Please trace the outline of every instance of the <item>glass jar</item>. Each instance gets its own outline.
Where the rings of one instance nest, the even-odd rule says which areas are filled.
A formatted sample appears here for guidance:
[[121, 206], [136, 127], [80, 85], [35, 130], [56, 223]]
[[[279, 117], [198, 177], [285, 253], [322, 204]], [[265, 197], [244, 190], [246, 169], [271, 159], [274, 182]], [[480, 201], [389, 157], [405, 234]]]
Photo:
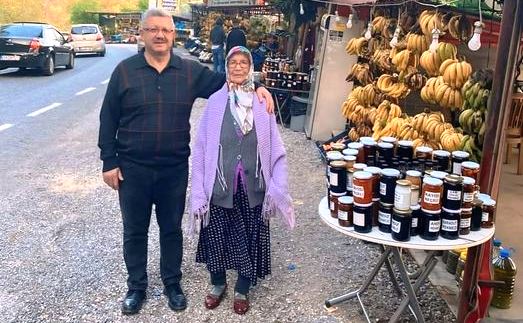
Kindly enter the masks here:
[[372, 180], [373, 175], [371, 173], [363, 171], [356, 171], [353, 176], [353, 192], [354, 202], [360, 204], [372, 204], [373, 193]]
[[363, 171], [368, 172], [372, 174], [372, 184], [373, 194], [373, 198], [379, 198], [379, 189], [380, 177], [381, 169], [377, 167], [367, 167], [363, 169], [365, 170]]
[[359, 204], [355, 202], [353, 209], [353, 220], [354, 230], [359, 233], [367, 233], [372, 231], [372, 203], [366, 204]]
[[475, 181], [473, 178], [469, 177], [463, 177], [463, 200], [462, 207], [465, 208], [472, 208], [472, 203], [475, 197], [476, 186], [475, 185]]
[[447, 209], [452, 210], [460, 210], [462, 206], [462, 196], [463, 192], [462, 177], [455, 175], [447, 175], [444, 180], [443, 189], [443, 201], [442, 206]]
[[495, 216], [496, 204], [495, 200], [491, 199], [483, 200], [482, 215], [481, 228], [492, 228], [494, 225]]
[[346, 147], [347, 146], [343, 143], [335, 142], [336, 143], [331, 143], [330, 146], [333, 151], [339, 151], [341, 153]]
[[449, 174], [445, 172], [432, 170], [432, 171], [429, 173], [431, 177], [439, 179], [443, 181], [444, 180], [446, 176], [450, 175]]
[[470, 161], [466, 161], [461, 164], [461, 171], [463, 176], [470, 177], [474, 179], [476, 181], [478, 181], [479, 174], [480, 170], [480, 166], [478, 163]]
[[403, 211], [410, 210], [411, 196], [411, 187], [412, 185], [410, 181], [406, 180], [397, 180], [396, 184], [394, 202], [394, 208], [398, 210]]
[[469, 158], [470, 154], [464, 151], [456, 151], [452, 152], [452, 172], [453, 174], [462, 175], [461, 172], [461, 164], [464, 162], [469, 160]]
[[353, 198], [349, 196], [343, 196], [338, 198], [338, 222], [340, 226], [344, 227], [348, 227], [352, 225], [353, 219]]
[[342, 150], [342, 154], [345, 156], [355, 156], [355, 158], [358, 154], [358, 150], [349, 148]]
[[422, 192], [421, 197], [421, 207], [426, 210], [433, 211], [439, 211], [441, 208], [441, 198], [443, 190], [442, 184], [444, 183], [440, 180], [432, 177], [425, 177], [423, 180]]
[[390, 233], [391, 231], [391, 223], [393, 208], [393, 204], [389, 204], [381, 202], [380, 201], [380, 205], [378, 217], [378, 224], [379, 230], [386, 233]]
[[430, 147], [425, 146], [421, 146], [416, 148], [415, 153], [416, 158], [421, 158], [428, 159], [426, 160], [432, 159], [433, 149]]
[[394, 196], [396, 184], [396, 181], [399, 179], [400, 173], [398, 170], [390, 168], [386, 168], [381, 170], [380, 185], [380, 196], [381, 202], [388, 204], [394, 204]]
[[363, 143], [363, 148], [365, 161], [369, 160], [369, 159], [375, 162], [376, 154], [376, 147], [377, 143], [371, 137], [370, 139], [362, 140], [360, 138], [360, 142]]
[[326, 154], [327, 161], [326, 174], [328, 184], [330, 181], [330, 173], [331, 167], [330, 163], [333, 161], [342, 161], [343, 159], [343, 155], [340, 153], [336, 151], [328, 151]]
[[414, 205], [411, 205], [410, 210], [411, 208], [411, 214], [412, 220], [411, 225], [411, 229], [410, 233], [411, 237], [419, 234], [419, 230], [421, 223], [420, 219], [421, 217], [421, 206], [418, 204]]
[[348, 172], [349, 169], [352, 169], [354, 165], [356, 160], [356, 156], [348, 155], [344, 155], [343, 158], [346, 164], [346, 168]]
[[345, 194], [346, 192], [347, 183], [346, 164], [344, 161], [337, 161], [339, 160], [330, 162], [330, 171], [329, 180], [330, 188], [331, 192], [336, 193], [341, 193]]
[[421, 188], [421, 172], [416, 170], [407, 170], [405, 179], [410, 181], [413, 186], [418, 186], [416, 187]]
[[441, 216], [441, 227], [440, 234], [443, 238], [451, 240], [456, 240], [459, 236], [459, 232], [460, 210], [450, 210], [442, 207]]
[[394, 207], [393, 214], [391, 224], [391, 234], [393, 239], [397, 241], [410, 241], [411, 222], [412, 223], [410, 208], [409, 210], [399, 210]]
[[387, 136], [385, 137], [383, 137], [379, 140], [382, 142], [389, 143], [395, 145], [397, 144], [397, 139], [395, 137]]
[[461, 214], [459, 227], [460, 227], [459, 231], [459, 235], [468, 235], [470, 232], [471, 228], [472, 208], [465, 208], [461, 210]]
[[437, 168], [436, 170], [441, 171], [447, 172], [449, 171], [450, 157], [451, 156], [450, 152], [443, 150], [436, 150], [434, 151], [433, 152], [433, 159], [436, 164]]
[[380, 199], [378, 198], [373, 198], [372, 207], [372, 226], [378, 226], [379, 217]]
[[438, 238], [441, 224], [441, 211], [434, 211], [422, 209], [421, 218], [421, 222], [422, 226], [421, 226], [419, 231], [421, 239], [430, 240], [435, 240]]
[[418, 186], [414, 185], [411, 186], [411, 190], [410, 205], [412, 205], [410, 206], [419, 204], [419, 200], [420, 190]]
[[347, 195], [352, 196], [353, 194], [353, 182], [354, 168], [347, 170]]
[[471, 225], [471, 231], [479, 231], [481, 228], [483, 208], [483, 201], [477, 198], [473, 200], [473, 201]]
[[413, 148], [413, 142], [409, 140], [400, 140], [402, 141], [398, 141], [397, 154], [398, 157], [401, 158], [405, 157], [411, 160], [413, 156], [414, 151]]
[[383, 158], [382, 157], [387, 161], [390, 161], [394, 154], [394, 145], [390, 143], [385, 142], [381, 142], [377, 144], [377, 151], [379, 158]]
[[355, 163], [353, 167], [355, 172], [358, 171], [362, 171], [369, 166], [366, 165], [368, 164], [362, 163]]
[[364, 151], [363, 148], [363, 144], [358, 142], [352, 142], [348, 144], [348, 148], [357, 150], [358, 151], [357, 158], [357, 163], [364, 163], [365, 161]]
[[329, 198], [329, 206], [331, 217], [336, 218], [337, 218], [338, 214], [338, 198], [346, 195], [343, 193], [335, 193], [331, 192]]

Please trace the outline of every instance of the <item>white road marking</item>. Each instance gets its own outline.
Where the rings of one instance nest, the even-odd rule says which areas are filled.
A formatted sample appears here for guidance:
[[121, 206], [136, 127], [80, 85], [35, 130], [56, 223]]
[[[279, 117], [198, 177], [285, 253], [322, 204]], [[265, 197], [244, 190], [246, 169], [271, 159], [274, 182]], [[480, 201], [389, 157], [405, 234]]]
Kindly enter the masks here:
[[58, 103], [56, 102], [50, 105], [35, 111], [26, 115], [29, 117], [34, 117], [39, 115], [50, 110], [62, 105], [62, 103]]
[[99, 84], [105, 84], [109, 83], [110, 79], [107, 79], [103, 81]]
[[15, 125], [12, 124], [4, 124], [0, 125], [0, 131], [2, 131], [10, 128]]
[[97, 88], [94, 87], [90, 87], [85, 89], [81, 91], [80, 91], [75, 94], [77, 96], [82, 95], [89, 92], [93, 91]]

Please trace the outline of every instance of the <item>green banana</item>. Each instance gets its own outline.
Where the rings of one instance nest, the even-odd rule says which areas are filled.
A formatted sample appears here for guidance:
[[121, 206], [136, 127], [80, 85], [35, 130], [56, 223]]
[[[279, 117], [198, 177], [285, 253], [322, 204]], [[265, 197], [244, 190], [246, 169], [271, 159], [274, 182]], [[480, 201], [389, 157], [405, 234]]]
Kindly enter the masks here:
[[483, 146], [485, 131], [486, 133], [486, 124], [485, 121], [482, 125], [478, 134], [478, 141], [481, 146]]
[[462, 111], [459, 117], [459, 122], [460, 124], [463, 128], [466, 133], [470, 133], [470, 128], [469, 128], [467, 123], [469, 118], [474, 114], [474, 110], [470, 109], [469, 109]]

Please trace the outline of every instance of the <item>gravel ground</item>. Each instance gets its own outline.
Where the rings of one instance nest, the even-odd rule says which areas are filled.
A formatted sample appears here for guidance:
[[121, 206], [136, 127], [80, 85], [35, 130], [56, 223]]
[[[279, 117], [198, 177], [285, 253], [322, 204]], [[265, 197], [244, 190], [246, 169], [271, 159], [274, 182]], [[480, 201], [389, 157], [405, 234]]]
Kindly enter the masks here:
[[[313, 142], [306, 140], [303, 134], [282, 129], [282, 135], [287, 148], [290, 167], [290, 185], [296, 208], [297, 228], [290, 233], [276, 221], [271, 222], [273, 275], [250, 292], [251, 309], [243, 318], [232, 312], [232, 289], [220, 307], [212, 311], [206, 310], [202, 303], [208, 289], [208, 276], [204, 267], [194, 263], [196, 241], [185, 239], [183, 285], [189, 301], [188, 310], [176, 314], [167, 307], [159, 274], [158, 229], [153, 217], [150, 237], [148, 299], [139, 316], [123, 317], [120, 313], [120, 303], [126, 290], [126, 273], [122, 255], [122, 229], [116, 193], [102, 184], [96, 145], [98, 111], [93, 111], [87, 118], [73, 125], [50, 144], [43, 139], [41, 144], [45, 149], [25, 154], [29, 157], [9, 171], [2, 183], [0, 205], [3, 219], [0, 223], [0, 322], [319, 322], [361, 322], [365, 320], [354, 299], [328, 310], [323, 307], [325, 299], [357, 288], [379, 256], [378, 247], [343, 236], [323, 224], [317, 216], [317, 204], [325, 193], [322, 164]], [[363, 297], [373, 321], [386, 321], [400, 302], [389, 282], [387, 272], [383, 269]], [[455, 318], [434, 288], [427, 283], [420, 290], [420, 301], [428, 322], [452, 322]], [[194, 126], [200, 116], [205, 102], [201, 100], [195, 104], [192, 116]], [[416, 268], [409, 256], [407, 262], [410, 269]], [[413, 317], [405, 314], [402, 321], [413, 321]], [[234, 281], [234, 273], [229, 273], [229, 282]]]

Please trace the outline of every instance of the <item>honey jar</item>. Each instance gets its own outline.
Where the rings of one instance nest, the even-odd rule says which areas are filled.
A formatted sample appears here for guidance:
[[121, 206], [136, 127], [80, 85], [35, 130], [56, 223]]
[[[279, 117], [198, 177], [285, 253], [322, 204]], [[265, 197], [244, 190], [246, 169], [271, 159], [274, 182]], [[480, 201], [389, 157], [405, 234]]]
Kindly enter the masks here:
[[461, 171], [463, 176], [470, 177], [474, 179], [476, 181], [478, 181], [479, 176], [480, 166], [478, 163], [470, 161], [466, 161], [461, 164]]
[[434, 178], [426, 176], [423, 180], [422, 190], [421, 205], [422, 208], [429, 211], [439, 211], [441, 208], [441, 199], [443, 191], [443, 182], [439, 179]]
[[363, 171], [356, 171], [353, 176], [353, 191], [354, 203], [362, 205], [372, 204], [373, 193], [372, 180], [373, 175], [371, 173]]

